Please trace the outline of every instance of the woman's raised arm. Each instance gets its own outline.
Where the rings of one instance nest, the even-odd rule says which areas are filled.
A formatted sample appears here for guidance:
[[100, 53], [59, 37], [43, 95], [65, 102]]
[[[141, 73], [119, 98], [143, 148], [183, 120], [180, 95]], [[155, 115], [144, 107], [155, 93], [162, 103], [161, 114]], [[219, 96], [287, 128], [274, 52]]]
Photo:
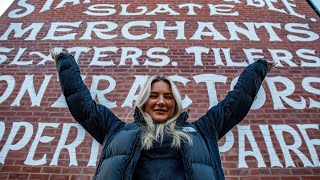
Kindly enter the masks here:
[[101, 144], [102, 144], [105, 137], [110, 133], [125, 124], [115, 116], [109, 109], [102, 105], [98, 104], [93, 100], [89, 91], [85, 84], [83, 82], [81, 77], [79, 68], [72, 55], [68, 54], [61, 53], [57, 54], [52, 48], [50, 51], [51, 56], [56, 60], [56, 65], [59, 75], [59, 80], [61, 88], [66, 100], [69, 109], [73, 117]]
[[230, 130], [242, 120], [244, 119], [248, 112], [261, 85], [261, 84], [267, 73], [269, 71], [275, 67], [275, 62], [273, 61], [260, 60], [248, 66], [241, 74], [239, 78], [237, 83], [232, 91], [230, 91], [223, 101], [222, 101], [215, 106], [208, 110], [208, 112], [197, 121], [193, 123], [200, 131], [205, 134], [211, 136], [215, 139], [220, 139]]

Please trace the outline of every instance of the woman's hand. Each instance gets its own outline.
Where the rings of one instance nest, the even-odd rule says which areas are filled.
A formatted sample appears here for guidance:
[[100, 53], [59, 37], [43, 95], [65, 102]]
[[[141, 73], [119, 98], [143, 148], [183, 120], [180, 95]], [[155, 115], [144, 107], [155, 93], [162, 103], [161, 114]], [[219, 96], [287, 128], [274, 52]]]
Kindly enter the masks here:
[[56, 61], [56, 58], [58, 54], [54, 49], [55, 48], [50, 48], [52, 49], [49, 49], [50, 54], [52, 58], [52, 59]]
[[268, 65], [268, 71], [272, 71], [270, 70], [274, 69], [277, 64], [274, 60], [270, 61], [267, 61]]

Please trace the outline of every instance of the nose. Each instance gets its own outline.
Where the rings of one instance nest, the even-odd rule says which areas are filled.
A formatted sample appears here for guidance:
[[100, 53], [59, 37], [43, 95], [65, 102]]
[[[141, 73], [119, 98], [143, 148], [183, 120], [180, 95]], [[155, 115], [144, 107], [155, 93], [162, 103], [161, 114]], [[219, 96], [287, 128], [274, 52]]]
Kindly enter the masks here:
[[160, 96], [158, 101], [157, 104], [160, 105], [164, 105], [165, 104], [164, 97], [162, 96]]

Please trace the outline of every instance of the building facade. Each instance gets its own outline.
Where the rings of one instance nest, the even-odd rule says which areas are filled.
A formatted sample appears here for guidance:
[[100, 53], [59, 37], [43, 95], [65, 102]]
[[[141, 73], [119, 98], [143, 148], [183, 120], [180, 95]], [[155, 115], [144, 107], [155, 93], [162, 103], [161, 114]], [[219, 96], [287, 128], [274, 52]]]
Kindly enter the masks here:
[[220, 150], [226, 179], [320, 179], [320, 67], [319, 48], [320, 18], [306, 1], [270, 0], [171, 1], [132, 1], [54, 0], [36, 1], [16, 0], [0, 19], [0, 165], [0, 179], [92, 179], [101, 147], [72, 118], [60, 89], [55, 64], [49, 54], [49, 49], [71, 53], [79, 65], [83, 79], [97, 102], [106, 106], [124, 121], [132, 122], [133, 105], [140, 88], [150, 75], [169, 75], [176, 83], [182, 95], [184, 109], [190, 109], [190, 123], [200, 117], [211, 107], [219, 103], [234, 86], [239, 75], [245, 67], [259, 59], [274, 60], [279, 64], [266, 78], [249, 113], [243, 121], [229, 132], [220, 142]]

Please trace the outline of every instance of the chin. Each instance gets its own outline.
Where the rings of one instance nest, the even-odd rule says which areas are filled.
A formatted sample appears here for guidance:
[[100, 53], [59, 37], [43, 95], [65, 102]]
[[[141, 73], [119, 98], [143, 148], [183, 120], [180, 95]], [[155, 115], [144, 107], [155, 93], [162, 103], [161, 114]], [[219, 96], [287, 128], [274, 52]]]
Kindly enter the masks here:
[[165, 123], [168, 119], [155, 119], [152, 121], [156, 124], [161, 124]]

